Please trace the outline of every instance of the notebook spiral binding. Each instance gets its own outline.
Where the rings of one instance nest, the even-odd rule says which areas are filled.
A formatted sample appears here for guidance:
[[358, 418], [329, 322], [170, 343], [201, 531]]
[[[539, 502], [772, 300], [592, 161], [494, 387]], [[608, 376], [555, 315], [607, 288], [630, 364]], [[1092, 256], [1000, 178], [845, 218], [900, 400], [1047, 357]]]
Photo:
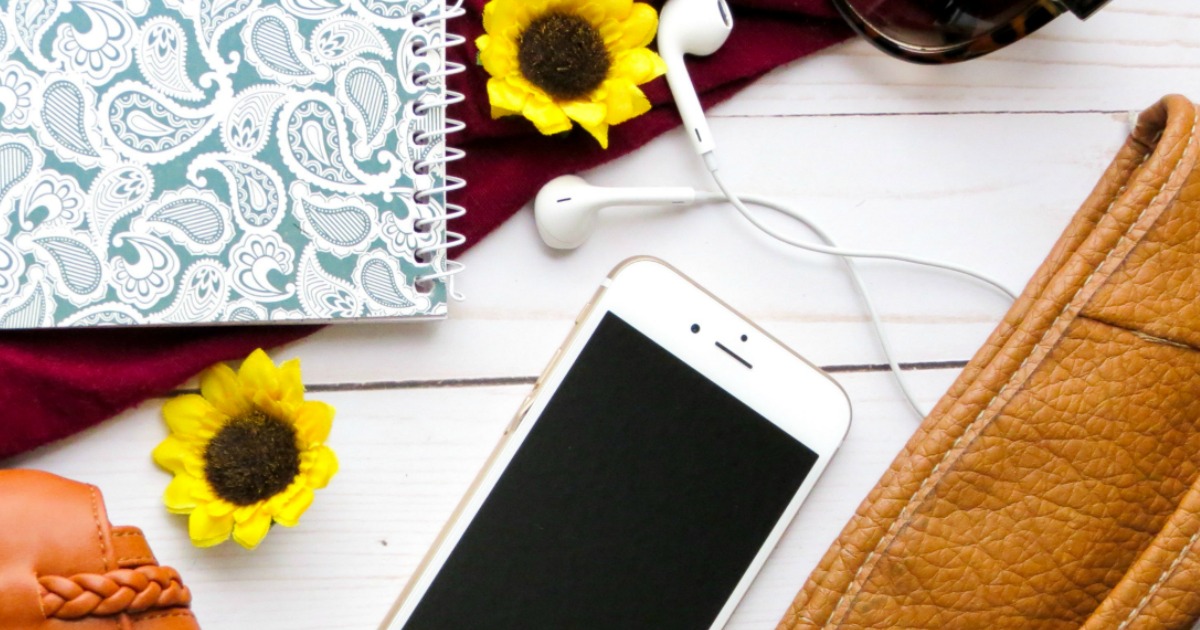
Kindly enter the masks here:
[[[465, 123], [445, 117], [447, 108], [463, 101], [465, 96], [449, 89], [447, 84], [440, 99], [414, 105], [414, 112], [423, 115], [434, 109], [441, 109], [441, 124], [437, 128], [412, 134], [410, 140], [418, 145], [433, 145], [429, 155], [413, 164], [419, 174], [426, 174], [441, 168], [442, 185], [416, 190], [413, 196], [416, 202], [428, 202], [436, 195], [447, 195], [466, 186], [466, 180], [446, 174], [446, 164], [465, 158], [465, 151], [447, 146], [446, 137], [465, 130]], [[424, 86], [437, 81], [445, 83], [449, 77], [466, 71], [465, 65], [447, 60], [447, 50], [466, 42], [465, 37], [449, 32], [446, 22], [464, 15], [463, 0], [456, 0], [442, 6], [437, 14], [414, 16], [414, 25], [425, 28], [441, 22], [441, 40], [417, 46], [414, 50], [415, 55], [422, 57], [432, 51], [439, 51], [440, 68], [430, 72], [419, 72], [412, 79], [415, 84]], [[419, 248], [414, 252], [421, 262], [430, 262], [450, 249], [463, 245], [467, 241], [463, 234], [448, 230], [448, 223], [465, 215], [467, 210], [460, 205], [444, 201], [436, 214], [416, 221], [413, 227], [422, 233], [437, 229], [444, 231], [444, 237], [438, 244]], [[415, 278], [418, 290], [429, 291], [434, 281], [446, 281], [449, 296], [460, 302], [465, 297], [454, 290], [453, 277], [465, 269], [465, 264], [445, 259], [443, 270]]]

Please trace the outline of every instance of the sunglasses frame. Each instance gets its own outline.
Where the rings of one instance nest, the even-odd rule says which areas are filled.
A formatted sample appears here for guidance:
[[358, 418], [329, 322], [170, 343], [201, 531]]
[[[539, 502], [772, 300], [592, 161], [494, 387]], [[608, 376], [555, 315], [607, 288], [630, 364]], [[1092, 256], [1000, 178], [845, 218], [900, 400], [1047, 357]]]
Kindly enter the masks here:
[[938, 47], [928, 47], [909, 44], [885, 34], [869, 22], [850, 4], [850, 0], [833, 0], [837, 9], [854, 30], [875, 46], [890, 55], [908, 61], [925, 64], [942, 64], [960, 62], [975, 58], [994, 52], [1031, 34], [1044, 26], [1057, 17], [1069, 11], [1081, 18], [1087, 18], [1110, 0], [1025, 0], [1025, 7], [1009, 21], [966, 42]]

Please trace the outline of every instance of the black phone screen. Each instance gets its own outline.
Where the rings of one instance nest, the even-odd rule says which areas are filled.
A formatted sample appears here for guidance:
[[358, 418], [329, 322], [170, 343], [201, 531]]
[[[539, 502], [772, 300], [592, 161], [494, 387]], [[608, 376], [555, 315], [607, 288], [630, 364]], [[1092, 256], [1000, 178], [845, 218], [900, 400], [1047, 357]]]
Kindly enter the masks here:
[[405, 625], [405, 630], [511, 630], [603, 629], [708, 630], [818, 458], [815, 453], [615, 315], [607, 313]]

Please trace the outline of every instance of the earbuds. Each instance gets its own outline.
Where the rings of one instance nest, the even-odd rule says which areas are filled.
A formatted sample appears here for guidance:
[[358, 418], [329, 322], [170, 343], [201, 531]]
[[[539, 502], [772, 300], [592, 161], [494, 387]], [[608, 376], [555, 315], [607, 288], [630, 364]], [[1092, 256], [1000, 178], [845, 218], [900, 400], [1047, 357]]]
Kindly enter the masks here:
[[720, 49], [728, 39], [733, 25], [732, 15], [725, 0], [669, 0], [661, 11], [658, 34], [658, 49], [668, 68], [666, 76], [676, 104], [697, 154], [705, 157], [706, 162], [712, 162], [715, 144], [696, 91], [684, 61], [684, 54], [708, 56]]
[[[720, 192], [709, 192], [679, 187], [611, 188], [592, 186], [578, 176], [562, 176], [551, 181], [539, 192], [534, 204], [535, 221], [543, 241], [554, 249], [573, 249], [582, 245], [594, 230], [597, 216], [601, 209], [612, 206], [655, 205], [689, 205], [697, 203], [725, 202], [733, 206], [747, 221], [772, 238], [803, 250], [840, 257], [844, 262], [878, 337], [885, 357], [905, 397], [919, 417], [926, 414], [907, 385], [884, 330], [881, 319], [852, 260], [857, 259], [885, 259], [941, 269], [971, 277], [990, 285], [1014, 301], [1016, 295], [1001, 283], [982, 274], [956, 265], [895, 253], [841, 248], [818, 226], [796, 210], [768, 199], [751, 195], [740, 196], [728, 186], [718, 171], [714, 142], [696, 91], [684, 62], [684, 54], [707, 56], [717, 51], [727, 40], [732, 28], [732, 18], [725, 0], [668, 0], [660, 15], [658, 38], [659, 53], [667, 64], [667, 80], [691, 142]], [[800, 240], [777, 230], [748, 210], [747, 203], [769, 209], [791, 217], [809, 229], [819, 242]]]
[[[597, 214], [604, 208], [622, 206], [687, 206], [702, 203], [730, 203], [754, 226], [772, 238], [806, 251], [850, 259], [883, 259], [940, 269], [968, 276], [993, 287], [1015, 302], [1017, 296], [996, 280], [960, 266], [899, 253], [843, 248], [835, 244], [829, 236], [813, 222], [798, 211], [767, 198], [751, 195], [738, 195], [729, 190], [714, 172], [717, 183], [723, 192], [707, 192], [685, 187], [646, 187], [626, 188], [594, 186], [578, 176], [562, 176], [553, 180], [542, 189], [534, 203], [535, 220], [543, 240], [554, 249], [576, 249], [585, 242], [594, 230]], [[747, 204], [763, 207], [793, 218], [818, 237], [821, 243], [802, 241], [784, 233], [765, 223], [747, 209]]]
[[[659, 53], [667, 65], [667, 81], [693, 146], [712, 172], [716, 170], [714, 141], [698, 96], [684, 61], [684, 54], [708, 56], [720, 49], [728, 39], [734, 23], [726, 0], [669, 0], [661, 11], [657, 37]], [[582, 245], [592, 233], [600, 209], [611, 206], [692, 204], [698, 200], [696, 190], [689, 188], [604, 188], [593, 186], [577, 176], [562, 176], [546, 184], [537, 195], [534, 205], [535, 219], [540, 236], [547, 245], [556, 249], [575, 249]]]
[[556, 178], [542, 188], [534, 202], [535, 221], [541, 238], [552, 248], [565, 250], [577, 248], [583, 244], [594, 230], [597, 215], [601, 209], [612, 206], [657, 205], [684, 205], [694, 203], [697, 199], [695, 189], [676, 187], [605, 188], [591, 185], [580, 177], [568, 175]]

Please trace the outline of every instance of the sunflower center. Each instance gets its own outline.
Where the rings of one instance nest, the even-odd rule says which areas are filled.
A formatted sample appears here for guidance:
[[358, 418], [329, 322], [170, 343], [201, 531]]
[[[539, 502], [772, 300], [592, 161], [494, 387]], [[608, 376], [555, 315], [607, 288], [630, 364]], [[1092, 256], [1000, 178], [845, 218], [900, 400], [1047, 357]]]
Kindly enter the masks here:
[[611, 63], [602, 35], [591, 23], [581, 16], [565, 13], [549, 13], [532, 21], [521, 35], [518, 44], [518, 59], [521, 72], [526, 78], [556, 100], [572, 100], [586, 96], [602, 84], [608, 73]]
[[204, 452], [205, 476], [216, 494], [221, 498], [239, 506], [251, 505], [285, 490], [299, 473], [300, 457], [296, 432], [292, 425], [256, 410], [244, 416], [230, 420], [211, 439]]

